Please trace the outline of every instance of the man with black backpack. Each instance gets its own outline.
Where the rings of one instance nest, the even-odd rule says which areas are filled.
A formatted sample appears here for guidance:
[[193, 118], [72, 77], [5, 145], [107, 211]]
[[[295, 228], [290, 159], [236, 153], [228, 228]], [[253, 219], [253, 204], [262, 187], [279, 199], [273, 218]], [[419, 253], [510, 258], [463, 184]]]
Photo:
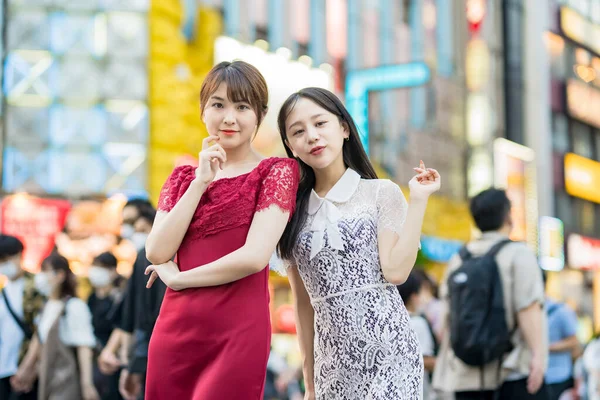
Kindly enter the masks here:
[[513, 242], [509, 239], [512, 226], [510, 201], [503, 190], [489, 189], [474, 197], [470, 205], [470, 210], [476, 224], [483, 236], [479, 239], [469, 243], [450, 261], [446, 275], [440, 287], [440, 295], [446, 306], [445, 327], [432, 384], [438, 390], [455, 393], [456, 400], [473, 399], [539, 399], [544, 400], [548, 399], [544, 379], [548, 355], [547, 322], [543, 311], [544, 297], [544, 288], [541, 270], [534, 253], [525, 243]]

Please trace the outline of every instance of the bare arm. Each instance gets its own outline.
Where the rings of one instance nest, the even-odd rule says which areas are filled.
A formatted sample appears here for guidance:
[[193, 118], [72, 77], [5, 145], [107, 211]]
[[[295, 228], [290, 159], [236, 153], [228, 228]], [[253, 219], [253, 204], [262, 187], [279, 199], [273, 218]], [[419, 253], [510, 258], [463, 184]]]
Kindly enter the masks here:
[[170, 212], [158, 211], [151, 232], [147, 238], [146, 247], [146, 256], [148, 260], [154, 264], [161, 264], [171, 260], [179, 248], [199, 203], [202, 195], [206, 189], [207, 185], [195, 178], [191, 183], [189, 187]]
[[[288, 221], [289, 213], [272, 204], [268, 209], [260, 211], [255, 214], [244, 245], [240, 248], [211, 263], [186, 271], [175, 274], [171, 282], [164, 281], [170, 287], [175, 290], [198, 287], [203, 287], [221, 285], [235, 281], [260, 271], [266, 267], [272, 255]], [[159, 269], [157, 274], [161, 274]]]
[[543, 312], [541, 304], [538, 302], [534, 302], [529, 306], [517, 312], [518, 325], [523, 334], [525, 340], [534, 357], [538, 357], [542, 355], [544, 351], [543, 346], [543, 341], [539, 339], [543, 336], [543, 318], [542, 314]]
[[387, 229], [380, 232], [378, 236], [380, 259], [383, 274], [387, 281], [396, 285], [404, 283], [408, 277], [416, 260], [420, 242], [420, 238], [424, 217], [427, 205], [427, 200], [416, 199], [411, 201], [407, 211], [406, 220], [402, 228], [402, 234], [400, 235], [393, 231]]
[[568, 337], [557, 342], [553, 343], [549, 346], [549, 352], [565, 352], [569, 351], [570, 352], [574, 351], [578, 349], [580, 345], [579, 341], [576, 335]]
[[429, 372], [431, 372], [434, 370], [436, 362], [436, 357], [432, 356], [424, 356], [424, 369]]
[[86, 346], [78, 346], [77, 349], [77, 353], [80, 375], [80, 382], [82, 387], [87, 386], [93, 386], [93, 373], [92, 371], [93, 353], [91, 348]]
[[129, 363], [130, 357], [130, 351], [132, 340], [132, 336], [131, 334], [127, 332], [121, 331], [121, 344], [119, 356], [122, 365], [126, 365]]
[[302, 369], [304, 376], [305, 386], [308, 392], [314, 392], [314, 311], [308, 294], [296, 267], [293, 266], [288, 269], [288, 276], [292, 291], [294, 295], [296, 320], [296, 327], [303, 363]]

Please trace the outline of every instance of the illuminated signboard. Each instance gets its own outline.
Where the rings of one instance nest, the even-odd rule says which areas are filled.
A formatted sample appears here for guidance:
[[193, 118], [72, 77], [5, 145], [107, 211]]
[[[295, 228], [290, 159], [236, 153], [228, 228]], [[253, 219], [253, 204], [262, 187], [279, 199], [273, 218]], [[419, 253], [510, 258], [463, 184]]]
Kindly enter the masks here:
[[600, 110], [600, 90], [588, 85], [583, 82], [574, 80], [569, 80], [566, 85], [567, 101], [567, 108], [571, 116], [585, 122], [598, 128], [600, 128], [600, 113], [597, 111]]
[[431, 73], [429, 68], [424, 62], [414, 62], [412, 63], [393, 65], [387, 65], [369, 69], [351, 71], [347, 74], [346, 83], [346, 91], [345, 95], [346, 105], [357, 126], [365, 150], [369, 155], [369, 134], [368, 111], [368, 92], [373, 91], [421, 86], [430, 81], [431, 77]]
[[540, 218], [539, 235], [539, 241], [538, 245], [539, 253], [540, 265], [543, 269], [553, 271], [559, 271], [563, 269], [565, 264], [564, 245], [564, 227], [563, 222], [559, 219], [545, 216]]
[[600, 269], [600, 240], [590, 238], [575, 234], [570, 234], [567, 245], [568, 259], [568, 263], [571, 268], [584, 269], [588, 270], [595, 269]]
[[600, 27], [584, 17], [572, 9], [565, 7], [561, 7], [560, 14], [560, 23], [563, 33], [572, 40], [588, 48], [598, 54], [600, 54]]
[[596, 203], [600, 203], [600, 163], [572, 153], [565, 154], [564, 164], [565, 180], [565, 189], [570, 195], [584, 199]]
[[537, 195], [535, 161], [534, 150], [499, 137], [494, 143], [494, 159], [495, 181], [496, 187], [505, 189], [511, 202], [511, 216], [513, 224], [513, 230], [511, 234], [511, 239], [519, 241], [525, 241], [535, 250], [538, 241], [537, 232], [538, 217], [537, 212]]

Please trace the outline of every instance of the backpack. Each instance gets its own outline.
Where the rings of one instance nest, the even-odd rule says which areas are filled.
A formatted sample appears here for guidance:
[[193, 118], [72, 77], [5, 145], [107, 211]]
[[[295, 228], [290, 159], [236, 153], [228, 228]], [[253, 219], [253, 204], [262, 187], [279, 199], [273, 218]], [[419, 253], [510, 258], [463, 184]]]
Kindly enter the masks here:
[[450, 306], [450, 339], [452, 348], [456, 356], [466, 364], [472, 366], [481, 367], [495, 360], [501, 361], [504, 354], [512, 350], [511, 336], [513, 332], [509, 331], [506, 321], [502, 283], [495, 257], [504, 245], [513, 242], [509, 240], [504, 240], [494, 245], [484, 256], [475, 257], [467, 250], [466, 246], [461, 249], [459, 254], [462, 260], [462, 265], [449, 276], [448, 283]]
[[434, 356], [437, 356], [439, 352], [439, 343], [438, 341], [432, 325], [425, 314], [423, 313], [419, 315], [426, 321], [426, 322], [428, 329], [433, 341], [433, 350]]

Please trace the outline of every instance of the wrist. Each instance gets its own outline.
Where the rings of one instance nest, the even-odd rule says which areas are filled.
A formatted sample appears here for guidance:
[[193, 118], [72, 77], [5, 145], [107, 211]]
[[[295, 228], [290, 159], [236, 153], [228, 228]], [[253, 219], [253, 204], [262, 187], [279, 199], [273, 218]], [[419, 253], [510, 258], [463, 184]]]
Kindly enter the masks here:
[[210, 183], [211, 182], [205, 182], [200, 179], [200, 178], [197, 177], [193, 179], [190, 185], [191, 186], [203, 192], [207, 187]]
[[419, 205], [426, 206], [428, 202], [429, 198], [429, 195], [418, 194], [410, 193], [410, 198], [409, 196], [410, 201], [410, 205]]
[[176, 273], [170, 286], [173, 290], [177, 291], [185, 289], [185, 280], [183, 275], [182, 277], [183, 272], [180, 272]]

